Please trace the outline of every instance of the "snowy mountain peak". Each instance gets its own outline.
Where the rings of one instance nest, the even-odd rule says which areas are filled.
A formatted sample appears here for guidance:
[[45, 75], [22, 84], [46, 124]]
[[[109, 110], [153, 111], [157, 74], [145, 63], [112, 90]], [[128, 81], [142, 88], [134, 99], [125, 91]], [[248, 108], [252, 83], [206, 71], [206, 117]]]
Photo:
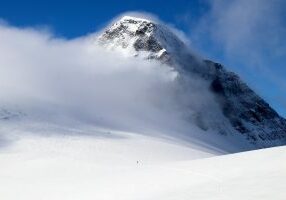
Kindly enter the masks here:
[[140, 30], [142, 27], [146, 27], [150, 29], [148, 31], [149, 33], [153, 31], [153, 29], [152, 29], [155, 25], [155, 23], [150, 21], [150, 20], [139, 18], [128, 16], [123, 16], [123, 17], [113, 24], [110, 28], [110, 30], [113, 30], [119, 28], [120, 26], [124, 26], [126, 28], [125, 30], [129, 32], [133, 32], [140, 31]]
[[125, 55], [132, 56], [142, 56], [148, 59], [153, 58], [158, 59], [164, 62], [170, 62], [171, 60], [169, 55], [174, 53], [179, 54], [177, 53], [184, 51], [185, 53], [186, 46], [172, 31], [163, 25], [146, 19], [139, 18], [127, 16], [125, 16], [113, 24], [108, 28], [105, 31], [98, 39], [99, 42], [109, 49], [117, 50], [122, 51]]
[[[127, 16], [124, 16], [108, 28], [98, 39], [99, 43], [108, 49], [117, 50], [128, 56], [137, 56], [146, 59], [156, 59], [172, 67], [177, 71], [182, 83], [186, 84], [184, 87], [188, 88], [188, 81], [182, 79], [189, 79], [196, 76], [202, 79], [209, 87], [214, 96], [213, 101], [219, 104], [222, 113], [227, 120], [227, 123], [222, 119], [213, 119], [207, 121], [215, 122], [215, 127], [223, 127], [218, 129], [218, 132], [228, 136], [228, 138], [233, 138], [240, 137], [240, 142], [253, 145], [253, 148], [258, 148], [282, 145], [286, 143], [286, 120], [281, 117], [261, 98], [242, 81], [235, 73], [227, 71], [221, 64], [207, 60], [203, 60], [194, 55], [187, 46], [172, 30], [161, 24], [144, 19]], [[205, 127], [211, 127], [203, 122], [208, 114], [207, 111], [201, 111], [200, 118], [198, 126]], [[229, 124], [233, 129], [227, 131], [225, 124]]]

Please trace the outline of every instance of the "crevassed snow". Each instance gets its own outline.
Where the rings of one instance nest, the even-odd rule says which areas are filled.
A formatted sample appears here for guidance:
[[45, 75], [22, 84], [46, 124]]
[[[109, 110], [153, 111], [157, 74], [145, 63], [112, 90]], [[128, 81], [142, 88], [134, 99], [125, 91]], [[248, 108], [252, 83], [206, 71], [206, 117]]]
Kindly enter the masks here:
[[[286, 164], [284, 160], [286, 155], [286, 147], [282, 147], [229, 155], [210, 157], [219, 153], [194, 146], [186, 146], [177, 142], [132, 133], [107, 131], [98, 129], [97, 135], [92, 136], [82, 130], [81, 135], [61, 133], [53, 135], [48, 133], [37, 136], [25, 131], [16, 133], [18, 140], [4, 148], [1, 148], [0, 157], [0, 193], [1, 199], [10, 200], [18, 199], [37, 200], [87, 200], [91, 199], [110, 200], [153, 200], [212, 199], [216, 200], [243, 199], [267, 199], [284, 200], [286, 196], [284, 191], [286, 182]], [[79, 131], [72, 129], [66, 131], [71, 133]]]

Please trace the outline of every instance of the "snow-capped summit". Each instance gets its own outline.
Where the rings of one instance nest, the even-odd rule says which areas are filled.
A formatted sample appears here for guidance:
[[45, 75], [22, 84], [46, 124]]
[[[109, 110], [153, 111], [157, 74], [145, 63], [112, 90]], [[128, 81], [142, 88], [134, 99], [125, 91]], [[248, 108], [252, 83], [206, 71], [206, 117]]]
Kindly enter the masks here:
[[175, 34], [163, 25], [159, 24], [156, 22], [150, 20], [128, 16], [124, 16], [119, 20], [109, 27], [99, 38], [99, 42], [107, 47], [107, 48], [112, 49], [122, 50], [129, 55], [133, 55], [138, 56], [140, 52], [144, 57], [149, 59], [152, 58], [159, 59], [165, 62], [171, 62], [169, 54], [182, 52], [186, 52], [187, 47]]
[[[251, 89], [235, 74], [226, 70], [221, 64], [208, 60], [198, 59], [181, 39], [171, 30], [165, 26], [149, 20], [134, 17], [124, 16], [108, 28], [97, 40], [108, 49], [113, 49], [122, 51], [125, 55], [134, 56], [142, 55], [146, 59], [156, 59], [171, 66], [182, 75], [180, 78], [197, 76], [207, 83], [214, 96], [213, 101], [217, 103], [232, 130], [220, 128], [217, 132], [229, 138], [236, 137], [239, 143], [247, 143], [251, 146], [245, 149], [252, 149], [268, 147], [286, 144], [286, 120], [281, 117], [260, 97]], [[225, 127], [225, 120], [212, 119], [217, 123], [217, 127]], [[204, 116], [202, 114], [199, 125], [203, 123]], [[208, 129], [208, 124], [203, 124], [204, 129]]]

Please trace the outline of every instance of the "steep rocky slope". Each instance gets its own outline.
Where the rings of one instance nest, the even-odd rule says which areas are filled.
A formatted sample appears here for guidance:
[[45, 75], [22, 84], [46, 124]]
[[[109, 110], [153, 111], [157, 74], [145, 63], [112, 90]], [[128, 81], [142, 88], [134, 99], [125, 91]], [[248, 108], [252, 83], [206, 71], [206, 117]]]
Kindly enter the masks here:
[[281, 117], [260, 97], [251, 89], [234, 73], [227, 70], [220, 64], [209, 60], [205, 60], [197, 57], [180, 38], [165, 26], [153, 21], [137, 18], [125, 16], [111, 26], [96, 40], [106, 48], [121, 51], [126, 55], [142, 57], [144, 59], [155, 59], [174, 68], [180, 74], [179, 78], [182, 83], [186, 77], [195, 76], [205, 81], [214, 95], [214, 99], [219, 105], [224, 116], [227, 118], [232, 130], [223, 130], [223, 127], [217, 132], [223, 135], [236, 134], [240, 135], [246, 142], [252, 145], [252, 148], [262, 148], [286, 144], [286, 120]]

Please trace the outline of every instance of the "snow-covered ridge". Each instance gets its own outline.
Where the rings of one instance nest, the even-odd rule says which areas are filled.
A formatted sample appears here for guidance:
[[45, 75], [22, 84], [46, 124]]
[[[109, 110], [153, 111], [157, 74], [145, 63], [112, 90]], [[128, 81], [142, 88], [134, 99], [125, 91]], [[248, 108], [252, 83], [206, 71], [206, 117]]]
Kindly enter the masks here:
[[[235, 74], [226, 70], [221, 64], [206, 60], [198, 59], [180, 39], [170, 30], [166, 26], [147, 20], [133, 17], [125, 16], [108, 28], [98, 39], [106, 48], [120, 51], [129, 56], [142, 56], [148, 59], [155, 59], [171, 66], [178, 72], [182, 82], [188, 82], [185, 80], [194, 76], [199, 77], [207, 83], [214, 94], [213, 101], [218, 103], [221, 108], [221, 111], [228, 121], [233, 130], [231, 132], [226, 126], [217, 131], [230, 137], [235, 137], [239, 135], [244, 139], [246, 143], [250, 143], [254, 149], [281, 145], [286, 145], [286, 120], [281, 117], [260, 97], [250, 88]], [[218, 128], [220, 123], [225, 125], [225, 121], [217, 122], [217, 118], [212, 120], [217, 123]]]
[[132, 20], [137, 21], [141, 21], [151, 22], [155, 23], [151, 20], [150, 20], [138, 17], [130, 16], [126, 15], [124, 16], [119, 20], [121, 21]]

